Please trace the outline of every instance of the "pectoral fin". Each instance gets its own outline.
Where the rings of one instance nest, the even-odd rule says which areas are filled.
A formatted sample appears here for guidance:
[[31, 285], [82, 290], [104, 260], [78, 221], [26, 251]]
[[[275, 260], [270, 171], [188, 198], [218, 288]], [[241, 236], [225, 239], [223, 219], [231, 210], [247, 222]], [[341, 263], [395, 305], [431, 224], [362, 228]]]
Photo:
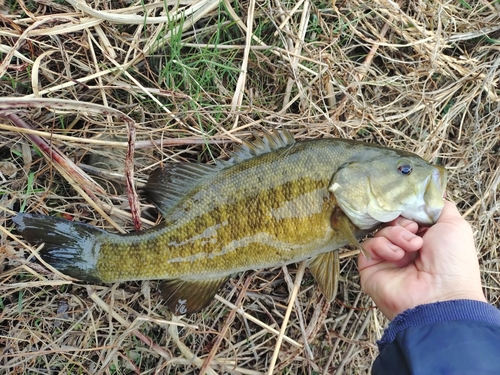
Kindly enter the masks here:
[[188, 281], [179, 279], [167, 280], [161, 282], [159, 287], [163, 298], [171, 310], [176, 314], [181, 315], [195, 313], [207, 306], [212, 300], [220, 287], [227, 281], [228, 277], [223, 277], [225, 278], [194, 281]]
[[352, 223], [346, 215], [338, 208], [336, 208], [331, 217], [331, 224], [332, 228], [341, 232], [351, 244], [357, 247], [367, 260], [371, 259], [370, 255], [363, 249], [361, 245], [358, 241], [355, 234], [356, 227]]
[[338, 285], [338, 280], [340, 271], [339, 256], [338, 251], [332, 251], [325, 253], [323, 253], [311, 259], [309, 264], [309, 268], [323, 293], [329, 302], [333, 301], [337, 293]]

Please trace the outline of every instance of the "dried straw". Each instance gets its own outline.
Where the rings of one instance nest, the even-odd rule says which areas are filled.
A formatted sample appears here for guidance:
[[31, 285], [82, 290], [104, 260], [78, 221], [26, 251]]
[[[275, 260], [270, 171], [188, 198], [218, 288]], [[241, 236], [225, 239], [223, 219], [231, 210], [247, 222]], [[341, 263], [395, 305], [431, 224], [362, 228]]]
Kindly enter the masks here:
[[[500, 305], [499, 219], [500, 81], [500, 7], [492, 2], [387, 1], [375, 0], [270, 2], [197, 0], [123, 3], [69, 0], [65, 3], [43, 0], [32, 3], [20, 1], [0, 4], [0, 261], [0, 373], [200, 373], [262, 374], [277, 373], [368, 374], [377, 349], [375, 344], [387, 322], [361, 290], [356, 266], [357, 250], [347, 250], [341, 254], [341, 283], [335, 303], [325, 302], [307, 269], [303, 275], [295, 268], [250, 271], [232, 278], [207, 309], [188, 317], [173, 317], [159, 297], [155, 281], [87, 286], [71, 280], [33, 260], [38, 253], [12, 232], [11, 214], [18, 211], [67, 215], [111, 231], [129, 231], [140, 224], [146, 228], [159, 222], [148, 201], [135, 191], [155, 167], [182, 161], [212, 162], [217, 158], [227, 158], [234, 145], [263, 129], [286, 128], [299, 140], [323, 137], [344, 137], [411, 150], [446, 165], [450, 176], [447, 195], [455, 201], [474, 228], [486, 296], [491, 303]], [[288, 292], [287, 272], [294, 281], [296, 294]]]

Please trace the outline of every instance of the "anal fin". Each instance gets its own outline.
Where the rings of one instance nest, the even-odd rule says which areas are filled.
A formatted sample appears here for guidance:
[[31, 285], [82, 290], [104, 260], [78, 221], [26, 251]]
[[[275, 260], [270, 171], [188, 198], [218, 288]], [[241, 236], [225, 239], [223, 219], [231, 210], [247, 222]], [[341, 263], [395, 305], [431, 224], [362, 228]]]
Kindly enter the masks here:
[[223, 277], [223, 278], [193, 281], [192, 280], [188, 281], [180, 279], [165, 280], [161, 282], [159, 287], [163, 298], [171, 310], [176, 314], [181, 315], [195, 313], [207, 306], [213, 299], [220, 287], [227, 281], [228, 277]]
[[337, 250], [320, 254], [311, 259], [308, 266], [321, 290], [329, 302], [333, 301], [337, 293], [338, 287], [338, 282], [340, 270], [339, 254]]

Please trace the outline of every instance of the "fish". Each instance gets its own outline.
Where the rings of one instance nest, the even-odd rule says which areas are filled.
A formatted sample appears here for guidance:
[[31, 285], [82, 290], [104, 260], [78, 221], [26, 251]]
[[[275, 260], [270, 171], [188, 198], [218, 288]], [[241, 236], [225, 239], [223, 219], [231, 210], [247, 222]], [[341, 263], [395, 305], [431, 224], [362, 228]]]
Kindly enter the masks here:
[[145, 196], [155, 204], [163, 218], [161, 223], [149, 229], [125, 234], [112, 233], [84, 223], [34, 213], [19, 213], [12, 218], [18, 232], [31, 244], [44, 245], [39, 252], [43, 260], [64, 274], [90, 283], [111, 283], [138, 280], [160, 280], [159, 289], [169, 308], [178, 315], [195, 313], [208, 306], [219, 289], [233, 273], [275, 267], [306, 260], [313, 276], [327, 299], [332, 302], [337, 292], [339, 265], [338, 249], [350, 243], [360, 247], [359, 239], [401, 215], [422, 224], [430, 225], [436, 222], [444, 205], [443, 196], [446, 187], [447, 173], [444, 167], [430, 163], [414, 153], [353, 140], [332, 138], [298, 141], [287, 131], [273, 131], [245, 142], [235, 150], [230, 160], [219, 160], [214, 164], [182, 162], [168, 165], [153, 172], [144, 188]]

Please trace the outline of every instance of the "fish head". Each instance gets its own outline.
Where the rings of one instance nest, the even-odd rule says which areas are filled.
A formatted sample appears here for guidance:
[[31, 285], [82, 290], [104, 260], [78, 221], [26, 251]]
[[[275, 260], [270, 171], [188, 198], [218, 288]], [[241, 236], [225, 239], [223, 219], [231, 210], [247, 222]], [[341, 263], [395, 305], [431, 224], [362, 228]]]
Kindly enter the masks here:
[[440, 215], [444, 204], [443, 197], [446, 185], [447, 173], [444, 167], [431, 164], [418, 156], [411, 153], [387, 149], [381, 149], [379, 154], [357, 159], [344, 164], [334, 173], [328, 189], [333, 193], [340, 208], [344, 212], [354, 225], [363, 230], [368, 230], [373, 228], [381, 222], [389, 222], [401, 215], [418, 223], [426, 225], [435, 223]]

